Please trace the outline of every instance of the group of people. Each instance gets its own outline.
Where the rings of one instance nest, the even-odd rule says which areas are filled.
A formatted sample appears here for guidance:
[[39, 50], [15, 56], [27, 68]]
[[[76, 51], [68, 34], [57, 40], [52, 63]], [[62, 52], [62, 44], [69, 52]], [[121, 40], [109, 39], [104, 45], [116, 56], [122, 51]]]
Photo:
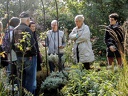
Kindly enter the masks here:
[[[9, 78], [9, 83], [17, 84], [18, 87], [20, 87], [24, 88], [36, 96], [35, 92], [36, 88], [36, 75], [37, 71], [40, 71], [41, 69], [42, 58], [40, 56], [40, 52], [38, 44], [38, 42], [36, 34], [36, 23], [32, 21], [30, 21], [30, 16], [26, 12], [22, 12], [19, 16], [19, 18], [17, 17], [13, 17], [10, 19], [6, 29], [5, 34], [1, 40], [1, 47], [2, 51], [4, 51], [7, 55], [7, 59], [6, 61], [8, 64], [6, 68], [6, 71]], [[2, 21], [0, 25], [2, 32]], [[21, 50], [19, 46], [20, 46], [19, 42], [22, 46]], [[23, 38], [24, 42], [20, 42], [22, 41]], [[27, 34], [25, 34], [26, 32]], [[24, 33], [25, 35], [23, 35]], [[24, 36], [26, 35], [26, 37]], [[26, 43], [27, 42], [29, 43]]]
[[[24, 63], [23, 70], [22, 87], [26, 89], [32, 93], [33, 94], [35, 94], [36, 84], [36, 71], [41, 70], [41, 66], [40, 65], [42, 62], [40, 55], [40, 52], [38, 44], [38, 40], [36, 34], [36, 23], [32, 21], [30, 21], [30, 16], [26, 12], [22, 12], [19, 16], [19, 18], [15, 17], [11, 18], [9, 22], [7, 32], [6, 30], [5, 36], [6, 38], [6, 33], [9, 33], [9, 37], [10, 45], [8, 50], [6, 42], [7, 40], [8, 39], [4, 38], [2, 43], [0, 43], [2, 48], [7, 54], [9, 62], [9, 64], [7, 68], [7, 72], [12, 75], [13, 74], [16, 76], [21, 76], [20, 72], [22, 63]], [[73, 51], [74, 59], [76, 63], [82, 63], [84, 68], [88, 70], [92, 68], [90, 68], [90, 63], [94, 61], [95, 57], [92, 49], [92, 45], [90, 39], [90, 30], [88, 26], [84, 23], [84, 16], [82, 15], [77, 15], [74, 20], [76, 25], [76, 27], [74, 27], [72, 31], [69, 35], [69, 40], [70, 38], [74, 42], [73, 47]], [[114, 57], [116, 57], [119, 66], [122, 66], [122, 62], [121, 55], [123, 51], [124, 34], [119, 24], [118, 23], [118, 14], [114, 13], [113, 13], [109, 15], [110, 26], [106, 27], [105, 38], [105, 42], [107, 46], [107, 55], [108, 65], [112, 65], [113, 60], [114, 62]], [[52, 29], [47, 32], [47, 37], [42, 45], [45, 47], [48, 47], [48, 56], [52, 54], [57, 54], [59, 58], [59, 63], [61, 66], [59, 67], [59, 71], [60, 71], [64, 69], [64, 64], [62, 64], [61, 59], [61, 58], [64, 54], [64, 48], [66, 45], [66, 40], [64, 32], [58, 29], [59, 24], [57, 20], [53, 20], [51, 23], [51, 28]], [[28, 48], [27, 43], [22, 42], [22, 47], [26, 49], [22, 51], [18, 47], [17, 49], [17, 45], [19, 40], [18, 33], [26, 32], [30, 35], [29, 39], [24, 39], [30, 41], [24, 41], [30, 43], [29, 46], [31, 48]], [[54, 62], [48, 61], [50, 72], [55, 71], [55, 67]], [[20, 83], [16, 79], [15, 83], [19, 84], [20, 87]], [[0, 25], [1, 29], [2, 27], [2, 22]]]
[[[75, 18], [75, 22], [76, 26], [69, 35], [69, 39], [73, 40], [74, 41], [73, 50], [74, 56], [76, 63], [80, 63], [79, 62], [83, 63], [85, 69], [90, 69], [90, 63], [95, 60], [93, 51], [92, 50], [92, 45], [90, 39], [90, 31], [88, 26], [84, 24], [84, 19], [83, 15], [77, 15]], [[122, 57], [124, 53], [124, 36], [125, 34], [118, 22], [119, 18], [119, 15], [117, 13], [113, 13], [109, 15], [109, 22], [110, 22], [109, 26], [106, 26], [106, 29], [104, 37], [104, 41], [107, 47], [106, 50], [106, 54], [108, 65], [109, 66], [111, 66], [113, 64], [114, 60], [114, 58], [116, 58], [118, 66], [122, 68], [123, 64], [122, 59]]]

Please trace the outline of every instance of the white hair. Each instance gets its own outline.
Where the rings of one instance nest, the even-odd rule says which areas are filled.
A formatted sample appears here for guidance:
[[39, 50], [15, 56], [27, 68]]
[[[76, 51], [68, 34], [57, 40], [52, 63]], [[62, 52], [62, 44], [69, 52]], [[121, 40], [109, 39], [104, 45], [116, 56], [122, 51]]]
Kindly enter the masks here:
[[20, 23], [24, 23], [30, 18], [20, 18]]
[[52, 20], [51, 25], [53, 24], [57, 24], [59, 22], [56, 20]]
[[82, 15], [76, 15], [75, 19], [76, 21], [76, 19], [80, 21], [84, 21], [84, 16]]

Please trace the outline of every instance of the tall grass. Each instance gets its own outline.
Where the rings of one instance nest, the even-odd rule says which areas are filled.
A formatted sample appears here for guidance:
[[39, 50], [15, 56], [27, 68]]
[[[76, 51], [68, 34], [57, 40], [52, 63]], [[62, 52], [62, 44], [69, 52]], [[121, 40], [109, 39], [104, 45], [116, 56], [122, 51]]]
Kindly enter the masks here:
[[124, 47], [125, 50], [124, 51], [125, 54], [123, 56], [124, 65], [123, 63], [123, 69], [120, 73], [119, 82], [117, 86], [118, 94], [118, 96], [128, 96], [128, 61], [127, 63], [128, 58], [127, 60], [128, 54], [128, 20], [127, 20], [122, 27], [123, 27], [123, 29], [125, 33]]
[[127, 62], [124, 62], [124, 66], [122, 71], [120, 73], [119, 81], [117, 86], [118, 94], [116, 95], [121, 96], [128, 96], [128, 66]]

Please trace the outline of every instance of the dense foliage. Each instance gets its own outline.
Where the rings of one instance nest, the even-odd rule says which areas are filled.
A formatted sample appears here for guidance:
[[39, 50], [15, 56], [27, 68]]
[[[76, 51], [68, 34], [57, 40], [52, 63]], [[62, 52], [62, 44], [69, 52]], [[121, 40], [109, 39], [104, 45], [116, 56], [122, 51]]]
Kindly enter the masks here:
[[[65, 50], [66, 67], [69, 67], [66, 71], [70, 74], [68, 75], [66, 74], [68, 77], [68, 81], [62, 73], [56, 72], [52, 74], [49, 77], [48, 74], [46, 60], [46, 49], [41, 46], [40, 50], [43, 55], [43, 64], [44, 62], [43, 69], [44, 67], [47, 72], [41, 71], [38, 79], [40, 79], [39, 83], [42, 90], [49, 89], [47, 90], [54, 89], [58, 89], [62, 83], [63, 87], [64, 86], [62, 90], [58, 90], [64, 95], [61, 96], [87, 96], [85, 95], [92, 96], [128, 96], [128, 66], [126, 61], [125, 60], [124, 68], [120, 70], [106, 70], [106, 67], [101, 67], [101, 71], [95, 71], [96, 67], [103, 63], [106, 64], [105, 51], [106, 46], [105, 45], [103, 41], [104, 37], [104, 30], [99, 26], [102, 25], [107, 25], [109, 24], [108, 15], [114, 12], [118, 13], [120, 17], [119, 20], [120, 24], [124, 24], [123, 23], [128, 17], [128, 0], [57, 0], [58, 8], [59, 9], [56, 9], [56, 5], [55, 0], [0, 0], [0, 19], [3, 23], [5, 29], [9, 18], [16, 16], [18, 17], [21, 12], [23, 11], [27, 11], [30, 15], [32, 20], [34, 20], [37, 24], [37, 29], [38, 33], [42, 33], [47, 30], [51, 28], [50, 22], [54, 19], [58, 19], [59, 23], [59, 27], [60, 29], [65, 31], [68, 40], [68, 34], [72, 31], [73, 27], [75, 27], [74, 21], [74, 17], [78, 14], [83, 14], [85, 18], [85, 22], [89, 27], [91, 31], [91, 40], [93, 45], [93, 49], [96, 57], [96, 60], [92, 66], [94, 66], [94, 70], [86, 71], [88, 70], [82, 70], [76, 65], [70, 68], [73, 64], [72, 49], [72, 42], [68, 42], [66, 47]], [[0, 96], [7, 96], [8, 92], [6, 90], [4, 82], [3, 77], [0, 79], [2, 82], [0, 82]], [[44, 41], [44, 37], [41, 36], [39, 39]], [[43, 93], [44, 91], [37, 90]], [[99, 63], [95, 65], [95, 62]], [[57, 10], [59, 14], [57, 15]], [[45, 79], [46, 76], [48, 76], [47, 78]], [[41, 78], [39, 77], [43, 77], [43, 79]]]
[[[60, 2], [57, 2], [58, 6], [58, 18], [57, 17], [57, 13], [56, 4], [54, 0], [12, 0], [1, 0], [0, 3], [1, 7], [0, 8], [0, 15], [1, 19], [5, 17], [5, 18], [8, 16], [3, 16], [7, 13], [9, 13], [9, 18], [11, 18], [13, 16], [19, 16], [19, 13], [22, 11], [28, 11], [30, 14], [33, 20], [38, 23], [38, 29], [39, 33], [45, 30], [51, 29], [50, 28], [50, 23], [53, 19], [57, 19], [59, 20], [59, 24], [60, 28], [61, 29], [67, 32], [67, 34], [69, 34], [75, 25], [74, 22], [74, 17], [78, 14], [83, 14], [85, 17], [85, 22], [88, 26], [89, 25], [92, 35], [91, 37], [96, 41], [94, 44], [93, 48], [95, 51], [95, 53], [98, 53], [100, 51], [105, 52], [105, 46], [103, 43], [103, 39], [104, 31], [99, 30], [101, 29], [99, 25], [108, 25], [109, 21], [108, 20], [108, 15], [113, 12], [117, 12], [120, 16], [119, 22], [122, 24], [126, 19], [127, 18], [128, 10], [128, 1], [126, 0], [57, 0]], [[4, 24], [4, 28], [5, 28], [7, 23], [7, 19], [5, 19], [3, 20]]]
[[64, 94], [64, 96], [78, 96], [76, 95], [81, 96], [114, 96], [116, 93], [115, 88], [116, 90], [116, 86], [118, 82], [118, 79], [119, 73], [114, 73], [113, 71], [107, 70], [104, 69], [104, 70], [96, 72], [97, 71], [94, 71], [80, 70], [77, 66], [75, 70], [75, 68], [71, 70], [70, 74], [69, 75], [70, 80], [69, 80], [67, 85], [62, 89], [62, 91]]

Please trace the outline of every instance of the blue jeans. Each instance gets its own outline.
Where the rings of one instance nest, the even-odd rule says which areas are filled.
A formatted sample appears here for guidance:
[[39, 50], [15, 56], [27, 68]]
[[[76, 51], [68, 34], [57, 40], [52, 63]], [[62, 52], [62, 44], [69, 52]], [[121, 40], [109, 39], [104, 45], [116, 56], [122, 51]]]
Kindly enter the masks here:
[[[23, 57], [18, 57], [18, 67], [19, 71], [18, 72], [20, 77], [21, 77], [21, 75], [24, 77], [19, 79], [22, 79], [22, 84], [23, 88], [27, 89], [27, 90], [33, 94], [34, 94], [36, 87], [36, 77], [37, 63], [37, 57], [35, 56], [31, 56], [33, 57], [24, 57], [24, 61], [23, 59], [24, 63], [22, 61]], [[20, 70], [22, 69], [22, 63], [23, 65], [24, 70], [23, 68], [23, 74], [21, 74]]]

